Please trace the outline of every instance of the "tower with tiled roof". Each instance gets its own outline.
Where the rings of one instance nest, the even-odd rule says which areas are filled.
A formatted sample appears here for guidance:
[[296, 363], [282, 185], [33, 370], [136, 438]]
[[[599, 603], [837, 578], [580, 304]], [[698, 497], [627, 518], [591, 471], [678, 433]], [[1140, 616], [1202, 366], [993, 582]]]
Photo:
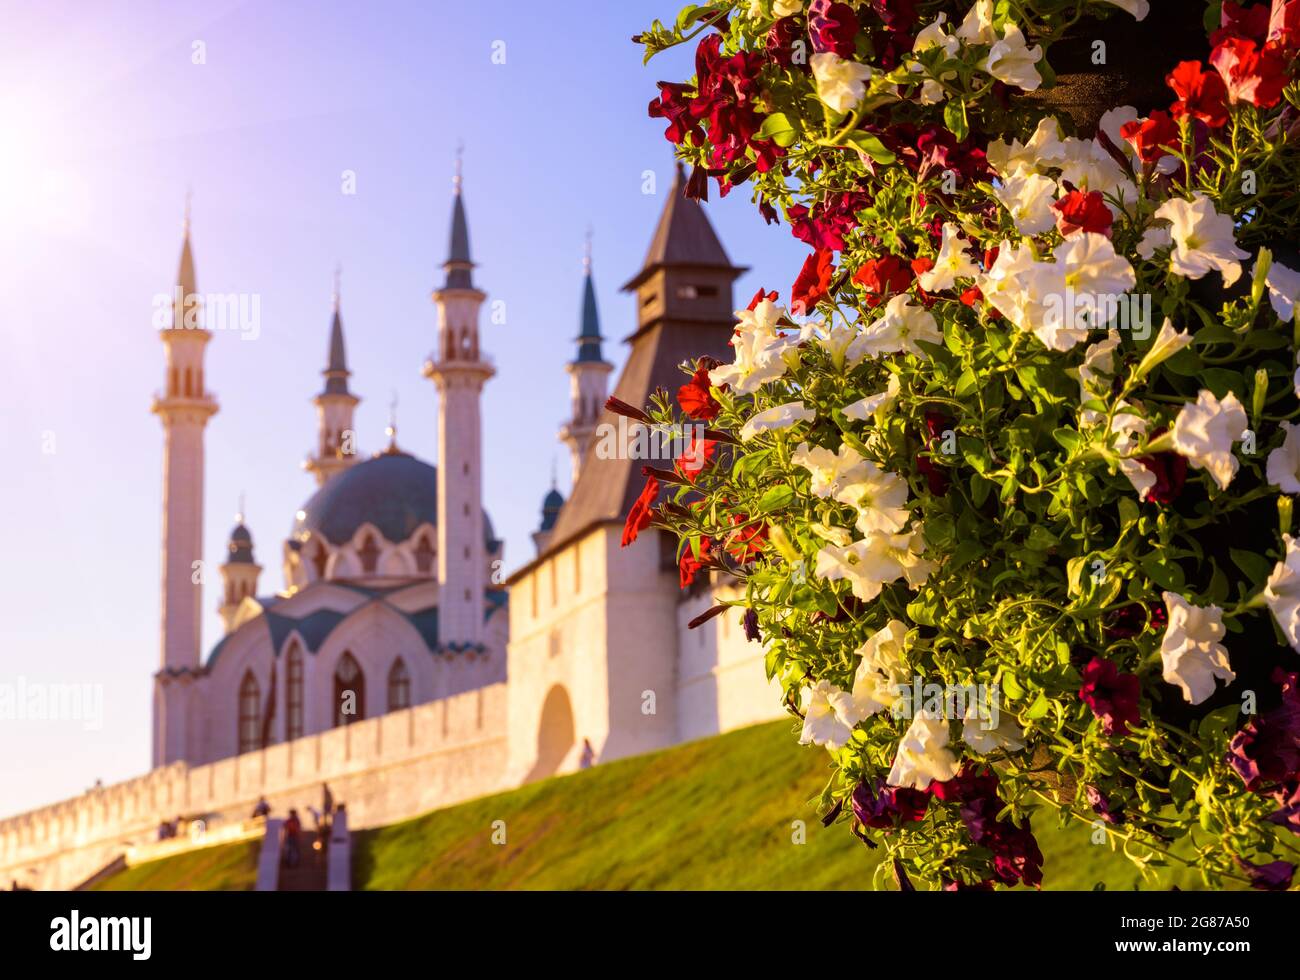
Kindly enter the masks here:
[[438, 317], [436, 349], [424, 366], [424, 374], [434, 382], [439, 393], [437, 562], [439, 590], [439, 638], [444, 649], [456, 650], [481, 648], [484, 634], [484, 601], [481, 584], [488, 572], [488, 559], [484, 545], [484, 517], [482, 505], [482, 421], [480, 400], [483, 386], [496, 370], [480, 349], [479, 312], [486, 295], [473, 284], [473, 271], [459, 160], [455, 180], [448, 258], [443, 265], [445, 283], [432, 294]]
[[161, 607], [161, 666], [155, 677], [155, 725], [153, 735], [153, 762], [159, 766], [187, 756], [186, 706], [200, 665], [200, 635], [203, 574], [202, 551], [204, 471], [204, 432], [207, 422], [218, 410], [217, 402], [204, 385], [204, 351], [212, 335], [204, 328], [190, 237], [189, 207], [187, 203], [179, 265], [170, 305], [172, 310], [161, 330], [166, 360], [164, 390], [153, 399], [152, 412], [160, 417], [164, 430]]
[[355, 409], [360, 399], [350, 392], [348, 385], [349, 376], [341, 317], [338, 278], [336, 274], [327, 364], [323, 372], [325, 383], [322, 391], [313, 399], [318, 415], [318, 439], [315, 453], [304, 462], [304, 467], [315, 476], [318, 485], [322, 485], [334, 475], [358, 461], [356, 435], [353, 423]]

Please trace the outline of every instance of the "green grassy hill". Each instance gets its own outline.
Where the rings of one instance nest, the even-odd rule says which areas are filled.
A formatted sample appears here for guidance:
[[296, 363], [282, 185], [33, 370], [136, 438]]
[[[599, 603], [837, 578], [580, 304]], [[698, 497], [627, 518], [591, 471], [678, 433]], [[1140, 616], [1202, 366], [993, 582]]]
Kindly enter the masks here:
[[[797, 745], [790, 723], [782, 720], [595, 767], [354, 835], [354, 888], [360, 889], [871, 889], [879, 855], [853, 838], [844, 824], [823, 828], [810, 804], [829, 776], [829, 759], [824, 750]], [[1087, 890], [1102, 882], [1109, 889], [1133, 889], [1142, 883], [1135, 866], [1105, 846], [1093, 845], [1084, 823], [1058, 830], [1054, 816], [1040, 810], [1034, 828], [1046, 859], [1044, 888]], [[256, 877], [257, 841], [217, 847], [132, 868], [99, 884], [102, 889], [251, 889]], [[1198, 875], [1180, 866], [1162, 870], [1161, 887], [1201, 888]], [[806, 844], [793, 844], [794, 821], [804, 821]], [[493, 843], [494, 822], [504, 821], [505, 844]]]
[[[829, 777], [829, 758], [822, 749], [798, 746], [787, 721], [757, 726], [553, 779], [354, 835], [354, 888], [368, 889], [871, 889], [878, 855], [853, 838], [844, 824], [823, 828], [810, 804]], [[1090, 889], [1100, 881], [1109, 889], [1132, 889], [1141, 882], [1136, 868], [1120, 855], [1090, 842], [1089, 828], [1080, 822], [1063, 831], [1044, 810], [1034, 828], [1045, 856], [1045, 888]], [[1160, 887], [1200, 888], [1199, 876], [1184, 868], [1165, 869]], [[492, 843], [493, 821], [505, 821], [506, 844]], [[796, 819], [806, 823], [806, 844], [791, 842]]]
[[138, 891], [149, 890], [172, 891], [204, 890], [219, 891], [251, 891], [255, 887], [258, 861], [261, 843], [259, 839], [210, 847], [130, 867], [91, 886], [90, 891]]

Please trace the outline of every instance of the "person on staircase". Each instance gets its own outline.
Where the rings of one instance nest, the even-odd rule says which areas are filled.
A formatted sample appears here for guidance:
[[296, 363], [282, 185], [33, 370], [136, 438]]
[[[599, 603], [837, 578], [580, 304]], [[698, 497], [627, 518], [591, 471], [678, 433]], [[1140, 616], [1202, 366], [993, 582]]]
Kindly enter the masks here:
[[299, 865], [301, 856], [301, 822], [296, 809], [291, 809], [282, 829], [284, 849], [284, 860], [287, 867], [295, 868]]

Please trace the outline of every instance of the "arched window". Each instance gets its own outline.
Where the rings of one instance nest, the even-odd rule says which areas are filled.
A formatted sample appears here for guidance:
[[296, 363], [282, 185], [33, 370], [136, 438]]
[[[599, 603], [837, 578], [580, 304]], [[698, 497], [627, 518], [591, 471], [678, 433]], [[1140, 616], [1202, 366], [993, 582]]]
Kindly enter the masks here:
[[173, 396], [179, 395], [179, 372], [177, 368], [173, 367], [170, 372], [170, 383], [169, 394]]
[[410, 677], [403, 660], [399, 657], [395, 660], [388, 676], [388, 711], [396, 711], [410, 707]]
[[363, 571], [367, 573], [375, 573], [377, 562], [380, 550], [373, 535], [367, 535], [358, 551], [358, 555], [361, 559]]
[[187, 397], [192, 395], [192, 373], [190, 368], [186, 368], [184, 372], [184, 395]]
[[286, 740], [296, 739], [304, 735], [304, 702], [303, 697], [304, 675], [304, 666], [301, 646], [295, 641], [290, 646], [287, 656], [286, 725]]
[[421, 536], [414, 552], [417, 568], [420, 573], [426, 574], [431, 572], [435, 552], [430, 542], [428, 534]]
[[245, 673], [239, 689], [238, 736], [239, 753], [254, 751], [260, 747], [261, 735], [261, 707], [259, 686], [251, 669]]
[[334, 697], [333, 714], [335, 727], [363, 720], [365, 715], [365, 680], [359, 664], [349, 652], [345, 652], [339, 660], [334, 679]]

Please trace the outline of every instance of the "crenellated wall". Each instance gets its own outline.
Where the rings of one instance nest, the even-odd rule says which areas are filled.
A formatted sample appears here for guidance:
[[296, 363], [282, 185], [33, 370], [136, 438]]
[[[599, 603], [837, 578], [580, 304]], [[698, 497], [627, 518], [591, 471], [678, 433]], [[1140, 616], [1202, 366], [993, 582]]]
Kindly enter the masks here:
[[70, 800], [0, 820], [0, 889], [13, 882], [40, 889], [73, 889], [132, 845], [156, 840], [158, 826], [163, 820], [203, 818], [209, 825], [247, 818], [260, 795], [267, 798], [277, 816], [296, 806], [306, 826], [312, 825], [306, 807], [320, 806], [322, 782], [329, 782], [335, 801], [346, 804], [352, 829], [385, 824], [502, 789], [506, 762], [506, 685], [497, 684], [194, 768], [180, 761], [125, 782], [91, 790]]

